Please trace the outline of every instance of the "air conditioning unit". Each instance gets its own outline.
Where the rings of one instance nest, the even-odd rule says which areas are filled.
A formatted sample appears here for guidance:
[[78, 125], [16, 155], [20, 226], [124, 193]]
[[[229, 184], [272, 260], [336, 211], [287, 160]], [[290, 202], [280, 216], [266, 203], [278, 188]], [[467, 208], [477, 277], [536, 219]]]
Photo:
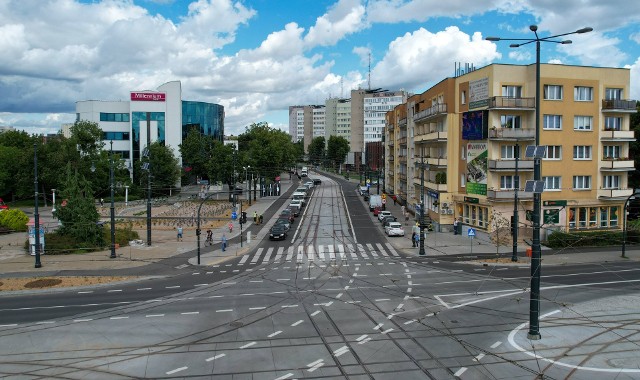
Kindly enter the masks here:
[[447, 209], [447, 213], [448, 215], [452, 215], [454, 214], [454, 210], [450, 209], [448, 211]]
[[441, 204], [442, 208], [446, 208], [445, 209], [449, 208], [449, 203], [445, 202], [444, 202]]

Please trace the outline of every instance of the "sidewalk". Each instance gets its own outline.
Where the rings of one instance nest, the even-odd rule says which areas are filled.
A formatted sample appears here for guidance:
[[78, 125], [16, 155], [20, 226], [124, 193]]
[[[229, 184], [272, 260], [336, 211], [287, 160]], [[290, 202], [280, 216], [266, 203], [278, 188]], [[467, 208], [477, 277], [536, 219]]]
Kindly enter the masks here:
[[[27, 254], [23, 247], [28, 236], [26, 232], [0, 235], [0, 276], [13, 277], [40, 275], [59, 275], [63, 271], [74, 271], [115, 270], [145, 266], [171, 257], [193, 251], [193, 257], [189, 257], [189, 263], [197, 265], [196, 253], [197, 245], [196, 227], [185, 225], [183, 241], [178, 242], [176, 230], [168, 227], [162, 228], [152, 225], [151, 246], [146, 245], [146, 228], [137, 230], [143, 244], [121, 247], [116, 250], [117, 258], [110, 259], [110, 250], [98, 251], [80, 255], [41, 255], [42, 268], [35, 268], [35, 257]], [[268, 230], [254, 224], [253, 219], [254, 210], [259, 215], [266, 213], [273, 203], [280, 199], [279, 195], [262, 197], [258, 193], [258, 198], [243, 211], [247, 211], [247, 223], [242, 226], [242, 247], [240, 247], [240, 237], [241, 227], [237, 220], [233, 222], [233, 232], [229, 233], [227, 223], [212, 230], [215, 244], [210, 247], [205, 247], [206, 232], [207, 228], [201, 227], [203, 233], [200, 237], [201, 265], [210, 265], [216, 262], [223, 261], [229, 257], [243, 254], [256, 244], [256, 240], [260, 240]], [[40, 219], [45, 225], [53, 226], [55, 222], [51, 213], [51, 208], [39, 207]], [[289, 190], [294, 180], [297, 186], [297, 178], [291, 180], [282, 175], [281, 188], [282, 197]], [[227, 248], [223, 255], [220, 242], [223, 234], [227, 237]], [[157, 215], [158, 210], [152, 209], [152, 214]]]

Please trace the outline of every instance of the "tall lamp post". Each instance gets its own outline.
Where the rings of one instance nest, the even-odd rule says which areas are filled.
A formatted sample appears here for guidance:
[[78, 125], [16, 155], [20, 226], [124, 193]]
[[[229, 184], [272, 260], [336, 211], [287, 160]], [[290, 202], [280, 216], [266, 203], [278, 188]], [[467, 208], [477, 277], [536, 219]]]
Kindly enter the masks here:
[[38, 205], [39, 199], [38, 186], [37, 163], [37, 144], [34, 143], [34, 178], [35, 200], [34, 216], [35, 242], [34, 252], [35, 254], [35, 268], [41, 268], [40, 251], [40, 229], [39, 216]]
[[[530, 316], [528, 339], [535, 340], [542, 339], [539, 330], [540, 300], [540, 278], [541, 252], [540, 237], [541, 193], [534, 191], [532, 220], [533, 226], [531, 268]], [[489, 41], [525, 41], [519, 43], [511, 44], [510, 47], [515, 48], [536, 42], [536, 70], [535, 74], [536, 80], [535, 113], [535, 145], [540, 146], [540, 46], [541, 42], [548, 42], [562, 44], [571, 44], [572, 40], [555, 40], [555, 38], [575, 34], [580, 34], [591, 32], [593, 28], [587, 27], [571, 32], [540, 38], [537, 32], [538, 28], [537, 25], [532, 25], [528, 28], [535, 34], [535, 38], [515, 38], [485, 37]], [[534, 181], [541, 181], [541, 167], [540, 158], [534, 158]]]
[[420, 201], [421, 205], [420, 210], [420, 223], [419, 228], [420, 232], [419, 251], [420, 256], [426, 256], [425, 249], [425, 237], [424, 233], [425, 223], [425, 212], [424, 191], [424, 156], [425, 155], [421, 154], [421, 195]]
[[113, 151], [113, 142], [111, 139], [110, 144], [110, 205], [110, 219], [111, 227], [110, 225], [111, 241], [111, 247], [110, 258], [116, 258], [115, 239], [115, 217], [114, 194], [114, 174]]

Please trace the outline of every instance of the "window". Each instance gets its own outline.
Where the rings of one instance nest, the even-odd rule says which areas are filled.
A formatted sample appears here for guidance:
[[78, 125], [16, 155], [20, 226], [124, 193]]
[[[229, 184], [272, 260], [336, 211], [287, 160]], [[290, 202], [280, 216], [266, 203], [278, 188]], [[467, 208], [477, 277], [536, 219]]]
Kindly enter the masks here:
[[592, 101], [593, 99], [593, 88], [591, 87], [576, 86], [574, 89], [574, 100], [577, 101]]
[[605, 175], [603, 178], [603, 189], [619, 189], [620, 187], [620, 176], [618, 175]]
[[543, 115], [543, 129], [559, 130], [562, 129], [562, 116], [560, 115]]
[[605, 91], [605, 100], [618, 100], [622, 99], [623, 91], [621, 88], [606, 88]]
[[562, 158], [562, 146], [552, 146], [550, 145], [546, 147], [546, 149], [545, 156], [542, 158], [549, 160], [561, 160]]
[[130, 121], [128, 113], [102, 113], [101, 111], [100, 116], [100, 121], [113, 122], [128, 122]]
[[510, 190], [515, 188], [515, 176], [501, 176], [500, 179], [500, 189], [505, 190]]
[[461, 104], [466, 104], [466, 91], [462, 91], [461, 94]]
[[562, 100], [563, 96], [563, 87], [560, 85], [545, 85], [544, 88], [544, 99], [547, 100]]
[[622, 118], [620, 117], [605, 117], [605, 130], [612, 131], [617, 131], [621, 130], [622, 122]]
[[545, 191], [557, 191], [561, 190], [561, 176], [544, 176], [542, 178], [545, 184]]
[[603, 158], [606, 159], [619, 159], [621, 156], [621, 146], [613, 145], [607, 145], [603, 146]]
[[522, 92], [522, 87], [520, 86], [506, 85], [508, 86], [502, 86], [502, 96], [512, 98], [521, 98]]
[[[516, 146], [514, 145], [504, 145], [502, 146], [501, 147], [501, 159], [515, 159], [516, 157]], [[517, 158], [520, 158], [519, 154]]]
[[576, 190], [581, 190], [590, 189], [591, 187], [591, 177], [589, 176], [573, 176], [573, 189]]
[[520, 116], [514, 115], [501, 115], [501, 124], [502, 128], [521, 128], [521, 120]]
[[588, 131], [592, 130], [593, 121], [593, 117], [591, 116], [574, 116], [574, 130], [588, 130]]
[[592, 158], [591, 151], [592, 151], [591, 146], [574, 146], [573, 151], [573, 158], [576, 160], [588, 160]]
[[103, 140], [129, 140], [129, 132], [103, 132]]

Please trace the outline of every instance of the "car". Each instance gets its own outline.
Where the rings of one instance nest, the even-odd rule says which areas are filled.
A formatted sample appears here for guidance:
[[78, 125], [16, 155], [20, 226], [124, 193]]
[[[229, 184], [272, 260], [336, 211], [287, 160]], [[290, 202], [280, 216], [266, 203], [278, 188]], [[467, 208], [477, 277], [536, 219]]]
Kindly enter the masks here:
[[280, 214], [280, 218], [288, 218], [290, 222], [290, 224], [293, 224], [295, 220], [294, 214], [292, 210], [288, 208], [286, 208], [282, 210]]
[[1, 197], [0, 200], [0, 211], [4, 210], [9, 208], [4, 202]]
[[359, 194], [362, 196], [368, 195], [369, 193], [369, 188], [366, 186], [360, 186], [358, 190]]
[[283, 224], [276, 224], [271, 227], [269, 235], [269, 239], [272, 240], [285, 240], [287, 236], [287, 231]]
[[314, 184], [312, 180], [311, 181], [307, 181], [302, 184], [307, 187], [310, 191], [314, 186]]
[[304, 207], [304, 203], [301, 200], [297, 199], [293, 199], [295, 200], [291, 200], [289, 204], [289, 207], [293, 206], [298, 207], [301, 209]]
[[393, 222], [397, 222], [397, 218], [393, 216], [386, 216], [382, 221], [383, 226], [385, 227], [389, 224]]
[[316, 178], [314, 179], [313, 180], [314, 185], [320, 185], [322, 183], [321, 179]]
[[307, 194], [303, 192], [295, 192], [294, 194], [293, 192], [292, 199], [295, 200], [299, 200], [301, 201], [303, 206], [307, 205], [306, 204], [306, 202]]
[[390, 216], [392, 215], [390, 211], [380, 211], [377, 217], [380, 222], [382, 222], [382, 221], [385, 217]]
[[291, 203], [288, 207], [291, 211], [293, 213], [294, 217], [298, 217], [300, 213], [301, 208], [299, 204], [295, 205], [291, 205]]
[[405, 233], [401, 223], [397, 222], [390, 222], [385, 228], [385, 233], [389, 236], [405, 236]]
[[283, 225], [287, 231], [289, 230], [291, 225], [288, 219], [289, 218], [279, 218], [275, 221], [274, 225]]

